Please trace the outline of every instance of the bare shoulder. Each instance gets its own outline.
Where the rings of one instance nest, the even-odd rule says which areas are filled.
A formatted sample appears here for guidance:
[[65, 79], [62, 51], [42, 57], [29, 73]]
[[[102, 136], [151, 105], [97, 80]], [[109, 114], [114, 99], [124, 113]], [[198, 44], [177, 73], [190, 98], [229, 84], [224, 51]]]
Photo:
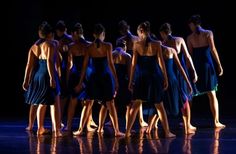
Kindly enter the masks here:
[[185, 42], [183, 41], [185, 40], [181, 37], [174, 37], [175, 40], [179, 43]]
[[105, 47], [110, 49], [111, 47], [112, 49], [112, 44], [109, 42], [103, 42], [103, 43]]
[[162, 45], [161, 41], [157, 41], [156, 40], [152, 41], [153, 44], [157, 46], [161, 46]]
[[139, 41], [139, 37], [134, 35], [132, 35], [132, 41], [135, 42]]
[[204, 30], [204, 34], [208, 37], [213, 36], [213, 32], [210, 30]]

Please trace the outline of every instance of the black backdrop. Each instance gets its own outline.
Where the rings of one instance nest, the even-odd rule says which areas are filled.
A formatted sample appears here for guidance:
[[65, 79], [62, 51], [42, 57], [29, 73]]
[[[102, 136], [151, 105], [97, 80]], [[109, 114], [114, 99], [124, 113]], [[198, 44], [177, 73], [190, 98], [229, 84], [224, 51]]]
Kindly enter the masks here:
[[[232, 53], [233, 49], [230, 45], [231, 31], [230, 21], [231, 14], [229, 10], [229, 5], [224, 1], [172, 1], [148, 1], [150, 0], [129, 2], [123, 0], [115, 1], [79, 1], [75, 2], [71, 0], [67, 0], [63, 2], [57, 1], [41, 1], [37, 0], [31, 1], [18, 1], [8, 5], [7, 18], [7, 35], [8, 49], [1, 52], [2, 60], [2, 71], [3, 83], [2, 88], [3, 90], [0, 111], [0, 117], [18, 117], [27, 116], [29, 106], [24, 103], [23, 91], [21, 87], [23, 79], [28, 50], [37, 38], [37, 26], [45, 19], [53, 25], [60, 19], [64, 20], [67, 24], [69, 29], [76, 22], [82, 23], [84, 28], [86, 38], [92, 40], [91, 34], [94, 23], [100, 22], [106, 27], [106, 41], [114, 43], [115, 39], [119, 36], [117, 23], [122, 19], [126, 20], [130, 24], [132, 33], [136, 34], [136, 28], [139, 23], [148, 20], [151, 22], [151, 28], [152, 32], [159, 36], [158, 31], [160, 25], [165, 22], [171, 23], [173, 28], [173, 35], [181, 36], [185, 38], [190, 32], [187, 26], [187, 19], [193, 14], [201, 14], [203, 22], [203, 27], [213, 30], [215, 37], [216, 46], [224, 68], [224, 75], [219, 78], [219, 90], [217, 93], [219, 100], [221, 114], [225, 116], [234, 116], [234, 104], [235, 70], [232, 65], [234, 60]], [[202, 96], [194, 100], [193, 105], [193, 113], [200, 116], [205, 113], [211, 116], [209, 106], [206, 97]]]

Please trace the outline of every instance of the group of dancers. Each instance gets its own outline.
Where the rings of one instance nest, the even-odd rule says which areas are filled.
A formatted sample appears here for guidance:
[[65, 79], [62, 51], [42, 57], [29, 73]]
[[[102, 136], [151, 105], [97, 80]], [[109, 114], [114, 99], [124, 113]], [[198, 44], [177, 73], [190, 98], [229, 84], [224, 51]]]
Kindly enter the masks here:
[[[97, 133], [103, 133], [104, 129], [104, 124], [108, 111], [112, 125], [114, 129], [115, 136], [131, 136], [132, 132], [132, 127], [139, 112], [139, 125], [147, 127], [146, 133], [151, 133], [152, 129], [157, 127], [160, 118], [165, 133], [165, 137], [176, 137], [170, 130], [168, 122], [167, 115], [172, 115], [176, 116], [182, 114], [184, 129], [184, 134], [194, 134], [197, 128], [191, 125], [191, 115], [189, 101], [191, 101], [193, 96], [208, 94], [210, 106], [214, 121], [214, 127], [225, 127], [225, 125], [220, 123], [219, 117], [218, 101], [216, 95], [217, 83], [217, 73], [220, 77], [223, 73], [223, 69], [215, 45], [212, 31], [201, 28], [201, 20], [199, 15], [192, 15], [188, 22], [189, 27], [192, 32], [187, 38], [187, 45], [182, 37], [173, 36], [170, 23], [164, 23], [159, 30], [162, 40], [160, 42], [150, 30], [150, 23], [147, 21], [138, 25], [137, 30], [138, 36], [133, 35], [127, 22], [123, 20], [119, 22], [119, 31], [122, 36], [116, 40], [116, 48], [113, 48], [111, 43], [104, 41], [105, 37], [105, 27], [101, 24], [96, 24], [93, 31], [94, 41], [90, 42], [84, 38], [82, 24], [76, 23], [71, 31], [71, 35], [68, 35], [66, 26], [63, 21], [58, 21], [54, 30], [48, 22], [43, 22], [39, 27], [38, 32], [39, 38], [32, 46], [29, 51], [24, 80], [23, 84], [23, 88], [26, 92], [24, 101], [30, 105], [28, 130], [32, 130], [37, 116], [37, 134], [40, 135], [50, 132], [44, 126], [44, 122], [47, 105], [50, 105], [50, 111], [52, 123], [52, 130], [55, 137], [62, 137], [62, 121], [66, 103], [68, 103], [67, 120], [64, 130], [71, 132], [73, 119], [77, 103], [81, 102], [83, 107], [81, 113], [80, 122], [78, 130], [74, 131], [73, 135], [77, 136], [82, 134], [86, 125], [87, 131], [94, 131], [94, 127], [97, 127]], [[120, 131], [119, 126], [116, 105], [122, 106], [126, 106], [126, 130], [125, 134]], [[92, 108], [94, 101], [99, 103], [101, 106], [99, 114], [99, 124], [97, 126], [93, 119], [92, 112]], [[148, 125], [143, 119], [142, 104], [148, 106], [149, 112]]]

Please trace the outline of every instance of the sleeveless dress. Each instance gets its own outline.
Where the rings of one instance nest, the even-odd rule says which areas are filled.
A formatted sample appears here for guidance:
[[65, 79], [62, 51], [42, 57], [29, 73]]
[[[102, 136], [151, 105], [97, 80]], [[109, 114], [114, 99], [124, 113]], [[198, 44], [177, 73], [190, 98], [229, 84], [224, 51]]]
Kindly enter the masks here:
[[[190, 94], [188, 88], [187, 83], [182, 75], [180, 71], [177, 67], [176, 64], [173, 64], [174, 68], [174, 71], [176, 75], [176, 77], [178, 81], [179, 86], [182, 94], [181, 97], [183, 98], [181, 98], [184, 102], [189, 101], [193, 100], [192, 99], [192, 94]], [[178, 56], [179, 60], [190, 82], [193, 81], [190, 78], [189, 73], [189, 69], [187, 67], [184, 55], [182, 51], [178, 54]]]
[[46, 105], [50, 105], [54, 104], [55, 97], [60, 94], [60, 90], [59, 81], [58, 75], [54, 69], [54, 73], [56, 84], [56, 88], [54, 89], [50, 87], [50, 78], [48, 73], [47, 64], [47, 60], [43, 59], [39, 59], [38, 62], [38, 66], [35, 68], [33, 76], [28, 89], [26, 92], [25, 102], [28, 104], [38, 105], [41, 104]]
[[[66, 78], [66, 74], [68, 63], [68, 51], [60, 51], [62, 57], [61, 68], [61, 78], [60, 82], [61, 88], [61, 97], [66, 97], [68, 94], [68, 90]], [[64, 34], [61, 38], [57, 38], [57, 40], [61, 43], [59, 44], [66, 45], [68, 46], [72, 41], [73, 41], [71, 37], [72, 36], [70, 36], [66, 34]]]
[[115, 98], [115, 102], [118, 104], [122, 104], [126, 105], [130, 104], [131, 100], [131, 93], [128, 89], [128, 85], [129, 81], [128, 76], [128, 72], [127, 65], [125, 64], [115, 64], [116, 73], [118, 78], [119, 86], [119, 88], [117, 94]]
[[207, 46], [203, 47], [193, 48], [192, 57], [195, 68], [198, 75], [198, 80], [195, 85], [196, 87], [196, 91], [195, 95], [200, 95], [213, 90], [217, 90], [218, 80], [217, 82], [217, 77], [212, 58], [211, 51], [209, 46]]
[[111, 101], [114, 97], [115, 89], [113, 77], [108, 65], [107, 57], [91, 57], [91, 71], [88, 76], [88, 83], [86, 89], [86, 94], [87, 94], [89, 99], [101, 101], [101, 103], [106, 103], [106, 101]]
[[163, 93], [164, 95], [163, 86], [163, 75], [160, 67], [157, 61], [156, 55], [152, 56], [138, 56], [137, 58], [137, 62], [134, 79], [133, 98], [134, 100], [139, 99], [150, 104], [160, 103], [163, 99]]
[[77, 97], [78, 100], [84, 100], [86, 98], [86, 94], [84, 89], [78, 93], [73, 89], [79, 84], [79, 83], [81, 75], [82, 67], [84, 59], [84, 56], [73, 56], [73, 66], [70, 72], [69, 83], [68, 88], [69, 86], [69, 93], [71, 96], [72, 97]]
[[185, 92], [184, 94], [180, 87], [178, 82], [178, 78], [176, 76], [174, 69], [174, 59], [172, 58], [168, 58], [170, 59], [165, 59], [165, 63], [168, 79], [168, 87], [166, 91], [165, 90], [164, 100], [164, 104], [167, 114], [171, 115], [176, 116], [178, 115], [180, 110], [183, 106], [184, 101], [185, 100], [181, 99], [185, 97]]

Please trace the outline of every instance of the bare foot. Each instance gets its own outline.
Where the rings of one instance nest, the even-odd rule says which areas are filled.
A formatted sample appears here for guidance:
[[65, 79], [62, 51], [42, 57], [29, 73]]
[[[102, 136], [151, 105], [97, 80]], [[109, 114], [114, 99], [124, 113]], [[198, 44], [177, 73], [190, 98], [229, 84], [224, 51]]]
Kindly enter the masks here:
[[97, 128], [98, 127], [96, 123], [92, 120], [91, 121], [90, 126]]
[[43, 128], [37, 130], [37, 135], [45, 135], [50, 133], [50, 130]]
[[60, 125], [61, 129], [62, 129], [66, 126], [62, 123], [61, 122], [61, 127]]
[[124, 137], [125, 135], [125, 134], [119, 131], [120, 132], [116, 132], [115, 135], [115, 137]]
[[197, 128], [190, 124], [189, 129], [196, 131], [197, 129]]
[[54, 137], [62, 137], [63, 136], [61, 132], [59, 131], [55, 131], [54, 133]]
[[88, 127], [87, 126], [87, 131], [90, 132], [95, 132], [96, 128]]
[[194, 134], [195, 134], [195, 130], [189, 128], [185, 131], [185, 135]]
[[25, 128], [25, 130], [30, 131], [34, 130], [32, 129], [34, 128], [29, 126]]
[[140, 126], [143, 127], [148, 127], [148, 125], [145, 121], [141, 120], [140, 121]]
[[150, 134], [152, 129], [151, 129], [148, 127], [145, 132], [148, 134]]
[[83, 131], [82, 130], [78, 130], [74, 132], [73, 133], [74, 136], [78, 136], [82, 135]]
[[172, 138], [176, 137], [176, 135], [170, 132], [164, 136], [167, 138]]
[[131, 133], [130, 132], [126, 132], [125, 135], [125, 137], [130, 137], [131, 135]]
[[219, 121], [218, 123], [215, 123], [215, 128], [225, 128], [227, 126], [223, 124], [222, 125]]

